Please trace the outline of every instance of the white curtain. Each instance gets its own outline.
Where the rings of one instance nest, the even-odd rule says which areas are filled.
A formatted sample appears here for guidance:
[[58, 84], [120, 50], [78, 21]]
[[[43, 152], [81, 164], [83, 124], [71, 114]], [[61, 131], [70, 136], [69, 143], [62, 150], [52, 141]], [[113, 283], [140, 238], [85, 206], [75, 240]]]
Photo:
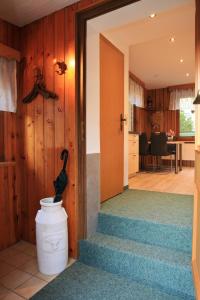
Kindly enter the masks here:
[[184, 99], [182, 98], [189, 99], [190, 97], [190, 101], [194, 100], [195, 94], [195, 90], [191, 88], [192, 89], [175, 89], [170, 92], [170, 99], [169, 110], [179, 110], [180, 108], [180, 99]]
[[129, 116], [128, 120], [129, 118], [128, 126], [128, 130], [130, 131], [134, 131], [134, 105], [132, 105], [129, 101]]
[[7, 59], [2, 57], [0, 57], [0, 111], [16, 112], [17, 104], [17, 88], [16, 69], [16, 61]]
[[130, 78], [129, 81], [129, 102], [133, 105], [135, 105], [139, 107], [144, 107], [144, 88], [140, 85]]

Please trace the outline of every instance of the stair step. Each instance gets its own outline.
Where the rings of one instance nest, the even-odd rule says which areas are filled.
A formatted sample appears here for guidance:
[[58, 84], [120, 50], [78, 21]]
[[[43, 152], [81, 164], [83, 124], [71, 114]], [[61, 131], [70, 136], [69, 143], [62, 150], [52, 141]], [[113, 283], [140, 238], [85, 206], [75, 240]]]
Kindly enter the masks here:
[[191, 257], [189, 254], [169, 249], [165, 249], [161, 247], [149, 245], [108, 235], [98, 233], [89, 239], [80, 242], [80, 261], [91, 266], [98, 267], [106, 271], [123, 276], [132, 280], [143, 281], [151, 286], [155, 285], [166, 290], [170, 293], [182, 293], [193, 298], [194, 294], [191, 267]]
[[184, 252], [191, 253], [192, 237], [192, 227], [190, 226], [177, 225], [165, 224], [160, 223], [142, 219], [137, 219], [131, 218], [105, 213], [100, 212], [98, 218], [98, 224], [97, 231], [102, 233], [115, 236], [126, 239], [134, 240], [139, 242], [146, 243], [151, 245], [155, 245], [171, 249], [179, 250]]
[[170, 295], [158, 289], [149, 287], [145, 285], [132, 281], [128, 280], [117, 275], [94, 268], [78, 262], [67, 269], [61, 275], [31, 298], [33, 300], [51, 300], [55, 299], [60, 300], [62, 299], [79, 300], [85, 299], [90, 300], [113, 300], [111, 299], [120, 300], [173, 300], [194, 299], [189, 297], [183, 297], [179, 295]]

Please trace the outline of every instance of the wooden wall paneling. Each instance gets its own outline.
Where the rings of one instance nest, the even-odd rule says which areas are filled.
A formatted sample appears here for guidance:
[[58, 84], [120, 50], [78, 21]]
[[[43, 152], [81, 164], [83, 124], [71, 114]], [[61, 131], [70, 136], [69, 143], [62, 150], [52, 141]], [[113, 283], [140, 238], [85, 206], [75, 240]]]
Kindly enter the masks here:
[[4, 249], [9, 246], [15, 243], [19, 239], [18, 232], [17, 217], [18, 211], [17, 213], [16, 196], [16, 177], [15, 172], [16, 170], [15, 165], [11, 166], [0, 166], [0, 187], [1, 185], [0, 194], [0, 200], [1, 198], [0, 205], [0, 250]]
[[152, 90], [152, 91], [151, 95], [152, 93], [153, 105], [153, 110], [156, 110], [156, 90]]
[[16, 154], [17, 148], [16, 144], [17, 142], [16, 138], [17, 134], [17, 117], [16, 113], [10, 113], [11, 130], [10, 134], [11, 148], [11, 158], [10, 160], [12, 161], [16, 161]]
[[[30, 221], [31, 223], [31, 241], [34, 242], [35, 240], [35, 217], [37, 212], [40, 207], [39, 201], [44, 197], [44, 121], [43, 123], [44, 113], [44, 98], [39, 94], [34, 101], [33, 113], [34, 127], [34, 138], [33, 143], [35, 148], [30, 151], [34, 151], [34, 163], [33, 176], [35, 181], [34, 183], [35, 187], [31, 186], [32, 196], [32, 203], [30, 203], [32, 212], [31, 213], [32, 217]], [[43, 72], [44, 51], [43, 53], [44, 47], [44, 30], [43, 23], [44, 25], [43, 19], [35, 23], [34, 24], [34, 37], [35, 35], [34, 43], [33, 64], [33, 68], [36, 66], [40, 67]], [[46, 101], [53, 101], [51, 100], [45, 100]]]
[[[2, 146], [0, 152], [0, 161], [5, 161], [4, 163], [0, 163], [0, 196], [1, 202], [0, 215], [0, 249], [6, 248], [14, 243], [20, 239], [20, 229], [18, 221], [20, 217], [20, 201], [18, 185], [17, 171], [16, 164], [6, 163], [9, 161], [15, 161], [17, 156], [16, 141], [16, 134], [17, 136], [16, 127], [16, 114], [8, 112], [0, 112], [0, 120], [1, 126], [0, 133], [0, 141]], [[7, 46], [11, 47], [19, 51], [19, 28], [4, 21], [0, 19], [0, 42]]]
[[160, 107], [160, 110], [164, 110], [164, 89], [162, 89], [164, 88], [160, 89], [160, 97], [161, 101], [160, 99], [160, 105], [159, 103]]
[[3, 161], [4, 159], [4, 112], [0, 111], [0, 161]]
[[0, 19], [0, 42], [4, 44], [17, 50], [19, 50], [19, 38], [20, 30], [18, 27], [8, 23], [8, 22], [5, 21]]
[[[27, 179], [26, 180], [27, 188], [25, 197], [24, 201], [28, 203], [28, 211], [25, 212], [25, 216], [27, 220], [28, 226], [28, 240], [32, 242], [34, 241], [34, 212], [35, 192], [37, 188], [35, 184], [35, 104], [38, 99], [37, 99], [32, 102], [28, 104], [21, 104], [26, 105], [25, 128], [24, 144], [25, 150], [25, 165], [26, 169], [25, 170]], [[34, 52], [36, 45], [35, 40], [36, 42], [36, 26], [34, 23], [30, 25], [27, 33], [28, 35], [27, 43], [28, 43], [27, 51], [26, 55], [27, 59], [27, 69], [25, 81], [25, 84], [27, 92], [31, 90], [33, 86], [34, 80], [34, 69], [35, 65], [34, 58]]]
[[[16, 149], [15, 148], [15, 141], [16, 119], [16, 114], [11, 113], [7, 112], [0, 112], [0, 132], [1, 146], [3, 143], [3, 146], [0, 151], [0, 156], [6, 160], [13, 160], [15, 156]], [[12, 47], [14, 49], [18, 50], [19, 48], [19, 28], [6, 22], [2, 20], [0, 20], [0, 42], [4, 44], [6, 46]]]
[[[84, 209], [84, 201], [77, 202], [78, 196], [78, 179], [77, 159], [78, 155], [77, 148], [77, 134], [76, 130], [77, 114], [75, 96], [75, 68], [73, 64], [69, 63], [75, 59], [75, 20], [77, 12], [105, 1], [103, 0], [85, 0], [74, 4], [54, 14], [27, 26], [21, 29], [21, 45], [22, 55], [27, 58], [27, 65], [23, 77], [23, 83], [20, 89], [20, 95], [23, 96], [32, 88], [33, 80], [33, 70], [35, 63], [42, 63], [41, 53], [42, 49], [42, 45], [36, 45], [41, 39], [41, 30], [44, 25], [44, 69], [47, 85], [50, 90], [53, 86], [60, 97], [58, 101], [52, 104], [51, 100], [43, 102], [43, 100], [38, 98], [28, 105], [20, 104], [18, 116], [18, 123], [20, 127], [18, 140], [20, 141], [20, 162], [22, 166], [21, 186], [20, 191], [22, 199], [22, 219], [23, 238], [30, 241], [34, 241], [35, 236], [34, 223], [36, 208], [38, 207], [39, 199], [43, 194], [48, 195], [53, 192], [51, 185], [54, 178], [61, 165], [58, 155], [62, 147], [67, 147], [69, 150], [69, 162], [68, 166], [69, 184], [63, 199], [68, 215], [70, 255], [77, 256], [77, 242], [79, 238], [84, 236], [84, 218], [81, 216]], [[54, 73], [51, 61], [54, 55], [59, 59], [64, 58], [68, 65], [68, 70], [65, 76], [59, 76]], [[35, 194], [39, 182], [40, 188]], [[78, 218], [79, 216], [79, 228], [78, 226]]]
[[0, 43], [0, 56], [3, 57], [10, 59], [14, 59], [18, 62], [20, 62], [20, 57], [21, 59], [20, 53], [19, 51], [2, 43]]
[[[173, 111], [169, 110], [170, 95], [169, 90], [171, 88], [163, 88], [165, 89], [149, 90], [147, 92], [147, 96], [150, 96], [153, 101], [153, 109], [157, 111], [163, 111], [163, 117], [160, 123], [160, 130], [168, 132], [171, 129], [175, 131], [177, 136], [179, 133], [179, 111]], [[149, 114], [153, 114], [150, 111]]]
[[18, 186], [19, 184], [19, 193], [21, 201], [20, 202], [21, 206], [20, 223], [21, 238], [28, 241], [28, 233], [29, 229], [28, 222], [28, 212], [27, 189], [27, 155], [25, 147], [26, 130], [25, 129], [25, 122], [27, 118], [27, 105], [23, 104], [21, 101], [27, 94], [30, 90], [28, 89], [31, 88], [27, 85], [28, 73], [27, 66], [29, 62], [29, 58], [27, 56], [27, 49], [29, 45], [28, 42], [28, 34], [29, 28], [25, 26], [21, 31], [20, 38], [21, 52], [22, 58], [26, 58], [26, 67], [20, 64], [19, 72], [20, 76], [19, 89], [19, 96], [17, 112], [17, 177], [19, 181]]
[[8, 194], [9, 200], [8, 204], [9, 216], [9, 227], [10, 225], [9, 235], [11, 243], [15, 243], [17, 239], [18, 232], [17, 227], [19, 226], [15, 223], [17, 222], [18, 208], [16, 204], [15, 197], [15, 189], [16, 191], [15, 184], [15, 169], [17, 168], [10, 166], [8, 166], [8, 179], [7, 177], [8, 183]]
[[[60, 159], [60, 154], [64, 147], [65, 149], [65, 89], [64, 91], [65, 83], [65, 75], [59, 75], [54, 72], [55, 78], [55, 92], [58, 94], [59, 98], [55, 103], [55, 176], [58, 175], [62, 167], [63, 162]], [[65, 61], [65, 11], [63, 10], [55, 13], [55, 56], [58, 61]]]
[[[46, 101], [45, 99], [44, 104], [44, 161], [45, 159], [44, 168], [44, 175], [45, 195], [50, 196], [54, 194], [53, 182], [55, 178], [55, 117], [54, 119], [55, 112], [54, 110], [55, 106], [55, 101], [50, 101], [52, 100]], [[54, 70], [53, 60], [55, 57], [55, 48], [54, 44], [55, 36], [54, 24], [55, 22], [54, 18], [54, 14], [52, 14], [44, 19], [44, 72], [46, 84], [48, 89], [54, 91], [54, 75], [55, 77]]]
[[11, 24], [7, 23], [7, 45], [11, 47], [19, 50], [19, 35], [20, 29], [17, 27]]
[[161, 110], [168, 110], [169, 108], [169, 93], [168, 88], [162, 88], [160, 89], [148, 90], [147, 92], [147, 96], [150, 96], [153, 102], [153, 109], [158, 111]]
[[5, 248], [6, 248], [9, 243], [9, 227], [7, 221], [7, 205], [9, 201], [8, 194], [8, 187], [7, 172], [7, 168], [3, 167], [1, 168], [0, 166], [0, 183], [1, 187], [0, 192], [0, 200], [1, 198], [0, 205], [0, 215], [1, 213], [0, 221], [0, 248], [1, 250]]
[[15, 149], [12, 149], [14, 145], [12, 143], [12, 137], [14, 133], [12, 131], [12, 121], [13, 121], [15, 128], [15, 115], [12, 120], [12, 113], [6, 112], [4, 112], [4, 155], [5, 161], [9, 161], [13, 160], [14, 156]]
[[155, 107], [157, 111], [158, 109], [158, 112], [161, 108], [160, 105], [161, 107], [160, 103], [161, 105], [161, 96], [160, 89], [156, 89], [155, 92]]
[[169, 110], [169, 101], [170, 103], [169, 98], [169, 91], [166, 87], [164, 90], [163, 101], [163, 109], [165, 110]]
[[4, 21], [0, 19], [0, 42], [1, 42], [8, 45], [8, 40], [7, 27], [7, 23]]
[[[77, 243], [79, 238], [78, 235], [78, 214], [79, 216], [78, 208], [80, 204], [77, 203], [78, 196], [77, 191], [78, 186], [77, 176], [78, 176], [76, 163], [77, 163], [78, 152], [77, 151], [77, 132], [75, 132], [76, 126], [76, 122], [75, 122], [77, 114], [75, 100], [75, 66], [72, 66], [69, 64], [70, 60], [75, 60], [75, 14], [79, 8], [80, 2], [65, 9], [65, 62], [67, 62], [68, 70], [65, 76], [65, 144], [69, 151], [69, 161], [68, 166], [69, 182], [68, 187], [66, 193], [65, 203], [67, 211], [69, 217], [68, 221], [69, 231], [69, 244], [70, 246], [69, 251], [71, 255], [76, 257], [78, 253]], [[80, 215], [80, 224], [82, 219]], [[82, 229], [85, 226], [80, 225]]]

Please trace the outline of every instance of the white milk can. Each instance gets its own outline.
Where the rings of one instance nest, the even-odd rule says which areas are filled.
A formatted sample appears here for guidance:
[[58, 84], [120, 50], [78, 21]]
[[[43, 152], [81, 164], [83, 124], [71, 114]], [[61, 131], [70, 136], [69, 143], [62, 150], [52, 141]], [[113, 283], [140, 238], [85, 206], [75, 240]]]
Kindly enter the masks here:
[[36, 232], [37, 254], [38, 264], [40, 272], [47, 275], [52, 275], [57, 274], [61, 272], [66, 268], [68, 260], [68, 236], [67, 219], [67, 215], [65, 210], [62, 206], [62, 201], [53, 203], [54, 198], [51, 197], [40, 200], [41, 208], [37, 213], [36, 218]]

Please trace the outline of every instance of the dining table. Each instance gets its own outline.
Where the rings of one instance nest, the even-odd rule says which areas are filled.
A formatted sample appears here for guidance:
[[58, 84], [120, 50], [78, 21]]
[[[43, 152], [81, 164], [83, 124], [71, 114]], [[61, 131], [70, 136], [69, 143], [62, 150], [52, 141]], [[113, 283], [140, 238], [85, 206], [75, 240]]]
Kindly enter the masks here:
[[[181, 172], [182, 170], [182, 147], [183, 141], [177, 141], [169, 140], [168, 139], [167, 144], [174, 145], [176, 146], [175, 157], [175, 174], [178, 174], [180, 170]], [[148, 143], [151, 144], [150, 140]]]
[[168, 139], [167, 144], [171, 144], [176, 146], [175, 157], [175, 173], [178, 174], [180, 170], [181, 172], [182, 170], [182, 147], [183, 141], [172, 141], [174, 140], [170, 141]]

